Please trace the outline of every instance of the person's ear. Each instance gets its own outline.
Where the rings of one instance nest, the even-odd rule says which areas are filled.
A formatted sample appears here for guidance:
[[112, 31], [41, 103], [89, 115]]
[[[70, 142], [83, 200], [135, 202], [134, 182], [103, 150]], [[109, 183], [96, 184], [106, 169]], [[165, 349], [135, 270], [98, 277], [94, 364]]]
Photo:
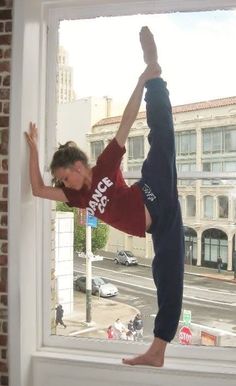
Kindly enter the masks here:
[[81, 170], [81, 164], [82, 166], [81, 160], [80, 162], [79, 160], [75, 162], [74, 164], [74, 168], [79, 174]]

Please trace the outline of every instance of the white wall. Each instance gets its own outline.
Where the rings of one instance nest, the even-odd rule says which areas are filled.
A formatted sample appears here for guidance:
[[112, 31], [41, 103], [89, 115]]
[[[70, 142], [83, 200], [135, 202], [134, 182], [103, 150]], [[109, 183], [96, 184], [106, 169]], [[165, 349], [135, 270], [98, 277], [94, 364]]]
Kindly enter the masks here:
[[86, 98], [82, 98], [69, 103], [58, 104], [57, 113], [57, 141], [62, 144], [70, 140], [75, 141], [82, 150], [89, 153], [88, 142], [86, 138], [86, 134], [90, 133], [92, 126], [100, 120], [106, 118], [110, 115], [113, 116], [121, 114], [125, 105], [119, 101], [110, 100], [110, 109], [108, 106], [109, 102], [107, 101], [107, 97], [95, 97], [91, 96]]
[[62, 304], [64, 311], [64, 315], [70, 315], [73, 311], [74, 300], [73, 297], [73, 282], [74, 240], [74, 214], [71, 212], [56, 212], [55, 249], [55, 273], [57, 296], [56, 300], [57, 304]]

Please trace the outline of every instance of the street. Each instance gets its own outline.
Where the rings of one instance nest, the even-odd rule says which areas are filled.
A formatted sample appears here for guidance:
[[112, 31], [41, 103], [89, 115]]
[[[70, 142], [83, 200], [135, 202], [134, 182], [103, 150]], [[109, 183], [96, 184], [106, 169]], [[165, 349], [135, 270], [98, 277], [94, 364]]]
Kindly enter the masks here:
[[[188, 274], [185, 274], [183, 309], [191, 311], [193, 325], [206, 327], [224, 337], [225, 341], [224, 344], [230, 345], [235, 341], [236, 327], [236, 284]], [[101, 276], [118, 287], [120, 293], [112, 300], [137, 308], [142, 315], [144, 322], [144, 340], [149, 342], [152, 338], [152, 334], [153, 324], [157, 309], [156, 302], [156, 290], [152, 279], [151, 268], [139, 265], [133, 266], [116, 265], [113, 260], [105, 258], [103, 261], [93, 262], [93, 276]], [[76, 257], [74, 264], [74, 271], [80, 274], [85, 274], [85, 259]], [[119, 318], [122, 319], [122, 314]]]

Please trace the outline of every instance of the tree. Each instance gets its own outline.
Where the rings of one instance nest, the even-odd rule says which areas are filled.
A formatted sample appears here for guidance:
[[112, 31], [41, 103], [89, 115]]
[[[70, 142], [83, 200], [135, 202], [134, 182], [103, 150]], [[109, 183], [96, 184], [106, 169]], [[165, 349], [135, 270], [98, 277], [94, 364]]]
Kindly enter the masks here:
[[[86, 227], [78, 224], [78, 215], [77, 208], [73, 208], [69, 207], [66, 203], [61, 202], [57, 202], [56, 209], [57, 211], [72, 212], [74, 213], [74, 251], [81, 251], [85, 252], [86, 248]], [[98, 220], [98, 225], [96, 228], [92, 228], [92, 251], [94, 252], [98, 249], [102, 249], [106, 244], [108, 238], [108, 234], [109, 230], [107, 225]]]

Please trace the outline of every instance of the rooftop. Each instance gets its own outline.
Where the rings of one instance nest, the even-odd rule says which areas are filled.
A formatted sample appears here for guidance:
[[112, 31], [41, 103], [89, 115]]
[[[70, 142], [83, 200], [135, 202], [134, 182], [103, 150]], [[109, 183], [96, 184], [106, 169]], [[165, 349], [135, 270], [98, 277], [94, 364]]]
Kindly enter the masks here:
[[[193, 111], [204, 110], [212, 108], [217, 108], [236, 104], [236, 96], [232, 96], [232, 97], [217, 99], [206, 101], [192, 103], [175, 106], [173, 106], [173, 112], [174, 114], [179, 113], [189, 112]], [[115, 117], [111, 117], [105, 118], [97, 122], [93, 127], [102, 126], [112, 124], [120, 123], [121, 119], [121, 116], [113, 116]], [[137, 114], [137, 119], [146, 119], [146, 111], [142, 111]]]

